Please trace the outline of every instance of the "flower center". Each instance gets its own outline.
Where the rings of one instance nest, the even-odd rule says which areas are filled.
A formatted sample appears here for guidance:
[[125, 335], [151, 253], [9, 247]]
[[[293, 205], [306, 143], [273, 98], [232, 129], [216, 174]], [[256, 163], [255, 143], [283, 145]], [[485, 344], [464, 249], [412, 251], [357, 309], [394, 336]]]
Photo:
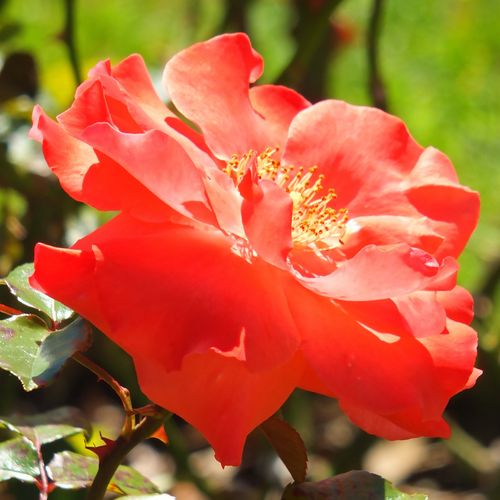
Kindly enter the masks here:
[[337, 210], [330, 205], [337, 196], [333, 188], [324, 188], [323, 183], [325, 176], [321, 174], [317, 175], [318, 165], [306, 168], [302, 166], [284, 165], [273, 157], [278, 148], [268, 148], [263, 152], [259, 154], [252, 150], [242, 156], [233, 155], [224, 168], [224, 172], [233, 179], [236, 185], [240, 183], [247, 170], [253, 166], [259, 178], [273, 181], [287, 192], [290, 196], [293, 204], [292, 223], [292, 238], [295, 245], [309, 247], [314, 250], [325, 250], [342, 244], [342, 237], [345, 233], [345, 225], [348, 219], [348, 210], [344, 208]]

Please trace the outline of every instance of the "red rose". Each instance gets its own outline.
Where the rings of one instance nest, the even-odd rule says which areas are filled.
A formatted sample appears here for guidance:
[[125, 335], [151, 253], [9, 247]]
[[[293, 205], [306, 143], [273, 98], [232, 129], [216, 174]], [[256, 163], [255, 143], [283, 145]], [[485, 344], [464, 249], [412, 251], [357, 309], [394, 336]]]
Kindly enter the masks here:
[[41, 141], [47, 162], [71, 197], [102, 210], [120, 211], [115, 218], [68, 249], [37, 245], [32, 284], [89, 319], [133, 357], [142, 389], [154, 402], [181, 416], [204, 433], [222, 464], [239, 464], [246, 435], [275, 412], [296, 387], [336, 397], [351, 420], [367, 431], [388, 439], [449, 435], [449, 428], [441, 416], [449, 398], [475, 382], [476, 333], [468, 326], [472, 318], [472, 299], [466, 290], [455, 286], [457, 258], [478, 221], [478, 194], [460, 185], [450, 161], [438, 150], [418, 146], [400, 120], [381, 111], [330, 100], [312, 105], [289, 88], [270, 85], [249, 87], [261, 74], [263, 63], [244, 34], [222, 35], [182, 51], [168, 62], [163, 79], [174, 104], [201, 132], [187, 126], [163, 105], [153, 89], [141, 57], [131, 56], [112, 69], [108, 61], [98, 64], [77, 92], [74, 104], [54, 122], [36, 108], [32, 136]]

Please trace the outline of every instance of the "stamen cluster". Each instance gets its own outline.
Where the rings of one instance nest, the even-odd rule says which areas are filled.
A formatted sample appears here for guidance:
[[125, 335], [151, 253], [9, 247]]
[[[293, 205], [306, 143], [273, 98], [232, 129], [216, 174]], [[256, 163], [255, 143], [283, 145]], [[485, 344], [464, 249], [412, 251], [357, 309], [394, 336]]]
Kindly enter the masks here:
[[292, 238], [295, 245], [321, 250], [331, 248], [342, 242], [341, 238], [345, 232], [345, 225], [348, 219], [347, 208], [336, 210], [330, 205], [337, 196], [335, 190], [331, 187], [324, 192], [325, 188], [323, 184], [325, 177], [322, 173], [317, 175], [318, 166], [316, 165], [307, 168], [302, 166], [284, 165], [274, 156], [278, 148], [267, 148], [259, 154], [252, 150], [242, 156], [233, 155], [226, 165], [224, 170], [238, 185], [249, 168], [254, 168], [259, 179], [265, 179], [273, 181], [287, 192], [290, 196], [293, 204], [292, 225]]

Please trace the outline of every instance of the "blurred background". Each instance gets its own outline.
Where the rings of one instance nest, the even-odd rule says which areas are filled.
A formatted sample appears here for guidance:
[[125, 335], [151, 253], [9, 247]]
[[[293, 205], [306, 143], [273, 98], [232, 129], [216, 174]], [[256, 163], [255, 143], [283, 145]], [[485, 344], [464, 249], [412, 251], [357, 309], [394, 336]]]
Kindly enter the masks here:
[[[52, 117], [71, 104], [76, 86], [97, 61], [108, 58], [115, 62], [135, 51], [143, 55], [160, 94], [167, 98], [158, 84], [166, 60], [183, 47], [223, 32], [246, 31], [265, 59], [265, 72], [260, 82], [277, 82], [291, 86], [313, 101], [335, 97], [355, 104], [376, 105], [402, 118], [420, 144], [436, 146], [451, 158], [463, 183], [481, 192], [482, 206], [481, 222], [461, 260], [460, 282], [472, 291], [476, 300], [475, 326], [480, 334], [479, 366], [485, 371], [475, 388], [454, 398], [447, 412], [454, 431], [449, 441], [422, 439], [400, 442], [382, 442], [355, 428], [339, 411], [335, 401], [296, 391], [283, 410], [284, 417], [302, 434], [310, 454], [309, 478], [319, 480], [344, 471], [363, 468], [378, 473], [400, 485], [429, 493], [431, 499], [500, 499], [500, 169], [500, 3], [496, 0], [308, 0], [1, 0], [0, 13], [0, 277], [18, 264], [31, 261], [36, 241], [67, 246], [110, 216], [79, 205], [64, 194], [45, 166], [39, 145], [27, 138], [33, 104], [39, 102]], [[203, 439], [192, 428], [175, 418], [166, 428], [172, 443], [167, 448], [151, 441], [133, 450], [128, 462], [180, 499], [277, 499], [290, 477], [267, 443], [257, 433], [249, 439], [242, 467], [221, 469]], [[19, 411], [35, 413], [68, 404], [80, 407], [94, 425], [93, 443], [99, 443], [99, 431], [110, 437], [118, 435], [122, 411], [114, 394], [81, 368], [69, 363], [63, 376], [48, 388], [25, 394], [16, 378], [5, 372], [0, 372], [0, 415]], [[90, 357], [100, 362], [124, 385], [132, 388], [136, 407], [147, 402], [134, 384], [133, 368], [127, 356], [97, 333]], [[10, 482], [0, 484], [0, 499], [38, 499], [35, 487]], [[55, 491], [50, 499], [83, 499], [83, 492]], [[83, 438], [72, 438], [70, 446], [85, 453]], [[1, 287], [0, 302], [8, 302], [5, 287]]]

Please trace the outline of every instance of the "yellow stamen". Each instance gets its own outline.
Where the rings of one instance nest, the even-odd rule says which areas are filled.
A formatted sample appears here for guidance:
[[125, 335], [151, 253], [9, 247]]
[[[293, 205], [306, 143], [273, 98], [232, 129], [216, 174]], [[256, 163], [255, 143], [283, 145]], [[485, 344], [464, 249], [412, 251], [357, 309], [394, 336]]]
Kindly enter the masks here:
[[268, 149], [258, 155], [252, 150], [240, 157], [233, 155], [226, 165], [224, 170], [238, 185], [250, 165], [254, 164], [259, 179], [271, 180], [281, 187], [290, 195], [293, 204], [292, 225], [292, 238], [295, 245], [318, 250], [332, 248], [342, 243], [342, 238], [348, 218], [348, 213], [346, 208], [337, 210], [330, 206], [337, 195], [332, 187], [325, 190], [323, 183], [325, 177], [323, 174], [317, 175], [318, 165], [306, 168], [302, 166], [284, 165], [273, 157], [279, 148], [266, 148]]

